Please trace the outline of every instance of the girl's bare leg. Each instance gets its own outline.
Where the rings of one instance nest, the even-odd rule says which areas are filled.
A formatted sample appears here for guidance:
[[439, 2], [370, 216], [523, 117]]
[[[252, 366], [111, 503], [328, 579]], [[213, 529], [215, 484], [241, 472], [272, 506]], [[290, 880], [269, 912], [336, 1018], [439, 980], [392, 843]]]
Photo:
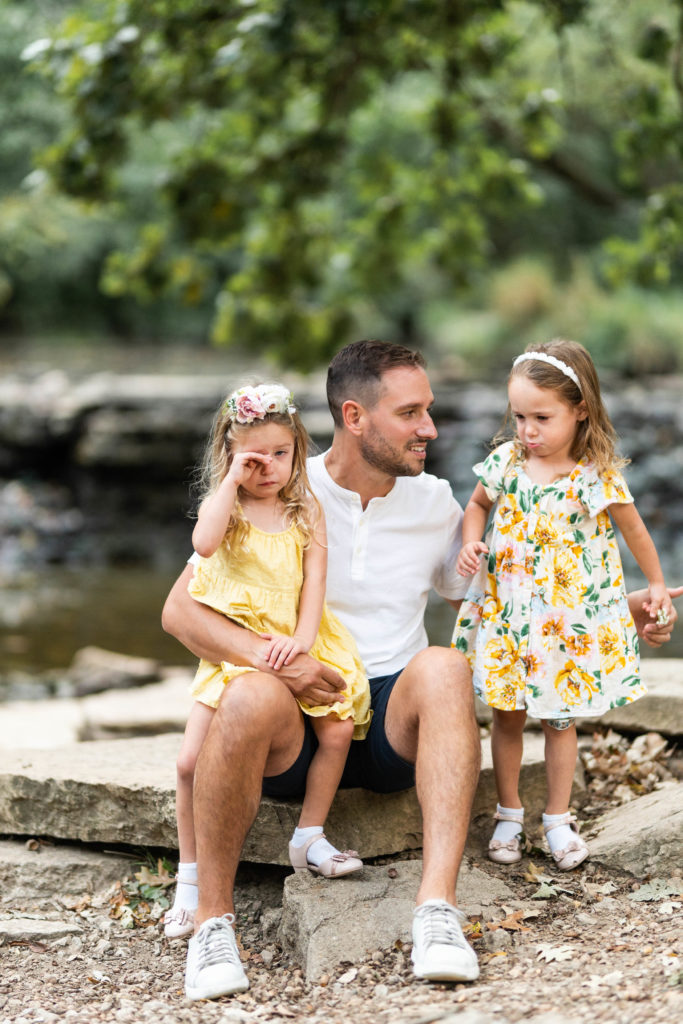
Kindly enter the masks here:
[[545, 738], [545, 757], [548, 794], [545, 814], [555, 815], [568, 812], [577, 757], [577, 737], [575, 725], [561, 731], [551, 727], [547, 722], [542, 722]]
[[313, 717], [312, 722], [318, 741], [318, 748], [311, 762], [307, 776], [306, 792], [298, 825], [299, 828], [323, 825], [326, 819], [341, 779], [352, 738], [354, 726], [353, 719], [341, 720], [332, 715], [321, 717]]
[[499, 804], [508, 808], [522, 808], [519, 794], [519, 780], [523, 750], [523, 729], [526, 718], [526, 710], [506, 711], [493, 709], [493, 715], [491, 737], [491, 746], [495, 780]]
[[193, 815], [193, 789], [195, 768], [200, 749], [208, 732], [215, 710], [207, 705], [195, 701], [189, 716], [177, 762], [176, 811], [177, 818], [179, 862], [188, 863], [196, 861], [196, 850]]

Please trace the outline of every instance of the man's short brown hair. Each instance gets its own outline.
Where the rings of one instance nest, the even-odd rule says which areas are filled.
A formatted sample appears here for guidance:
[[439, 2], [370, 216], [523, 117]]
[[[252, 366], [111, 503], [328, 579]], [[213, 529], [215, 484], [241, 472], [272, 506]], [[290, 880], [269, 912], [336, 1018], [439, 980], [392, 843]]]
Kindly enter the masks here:
[[367, 408], [372, 408], [378, 400], [382, 375], [389, 370], [401, 367], [425, 369], [426, 363], [421, 353], [396, 344], [374, 340], [361, 340], [347, 345], [336, 354], [330, 364], [327, 377], [327, 397], [330, 410], [336, 427], [343, 427], [342, 404], [349, 399], [355, 401]]

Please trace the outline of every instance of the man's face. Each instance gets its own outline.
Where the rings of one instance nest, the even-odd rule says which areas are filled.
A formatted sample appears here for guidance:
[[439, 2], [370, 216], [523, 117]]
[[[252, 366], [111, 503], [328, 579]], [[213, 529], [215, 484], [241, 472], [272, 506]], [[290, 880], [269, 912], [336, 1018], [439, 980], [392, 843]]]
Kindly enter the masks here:
[[374, 468], [392, 476], [418, 476], [424, 469], [427, 441], [437, 437], [437, 431], [432, 420], [430, 412], [434, 399], [426, 373], [420, 368], [400, 367], [385, 372], [382, 376], [378, 401], [372, 408], [365, 410], [363, 429], [360, 439], [360, 450], [365, 461]]

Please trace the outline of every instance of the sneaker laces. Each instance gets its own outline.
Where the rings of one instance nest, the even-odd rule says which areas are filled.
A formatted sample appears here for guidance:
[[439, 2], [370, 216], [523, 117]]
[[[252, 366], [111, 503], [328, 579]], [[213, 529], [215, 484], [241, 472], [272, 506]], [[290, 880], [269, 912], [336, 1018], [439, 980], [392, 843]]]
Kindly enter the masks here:
[[462, 948], [470, 947], [462, 933], [456, 909], [443, 905], [427, 906], [420, 916], [422, 920], [424, 940], [426, 945], [436, 944], [441, 945], [456, 945]]
[[235, 935], [232, 926], [235, 921], [235, 916], [229, 912], [220, 917], [209, 920], [197, 933], [198, 949], [198, 966], [200, 970], [207, 967], [228, 962], [235, 965], [241, 965], [236, 943]]

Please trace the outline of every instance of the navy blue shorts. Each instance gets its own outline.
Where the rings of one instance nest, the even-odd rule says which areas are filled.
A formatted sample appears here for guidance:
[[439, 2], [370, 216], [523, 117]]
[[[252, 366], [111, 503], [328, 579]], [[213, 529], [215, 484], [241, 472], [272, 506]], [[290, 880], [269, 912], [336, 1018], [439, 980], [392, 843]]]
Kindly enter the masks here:
[[[364, 740], [352, 742], [340, 786], [344, 788], [358, 787], [385, 793], [408, 789], [415, 784], [414, 766], [399, 756], [389, 744], [385, 731], [385, 717], [387, 704], [395, 683], [401, 672], [370, 679], [371, 701], [373, 716], [368, 733]], [[312, 725], [310, 716], [304, 715], [305, 732], [301, 750], [294, 764], [282, 774], [263, 778], [263, 794], [273, 797], [289, 798], [302, 796], [305, 792], [307, 771], [317, 747], [317, 740]]]

